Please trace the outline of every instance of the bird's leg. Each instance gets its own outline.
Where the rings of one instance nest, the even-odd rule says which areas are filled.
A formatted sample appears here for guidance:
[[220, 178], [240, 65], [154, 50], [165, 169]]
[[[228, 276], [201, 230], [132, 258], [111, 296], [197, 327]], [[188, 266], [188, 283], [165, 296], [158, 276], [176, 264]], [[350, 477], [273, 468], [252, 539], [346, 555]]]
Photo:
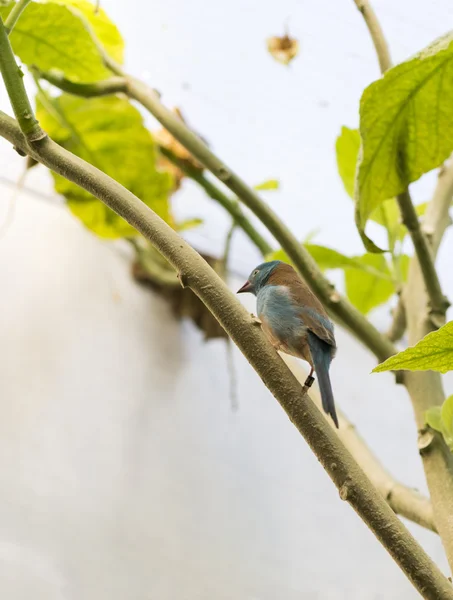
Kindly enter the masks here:
[[310, 373], [307, 378], [304, 384], [304, 387], [310, 388], [314, 382], [315, 380], [313, 376], [314, 369], [312, 366], [311, 369]]

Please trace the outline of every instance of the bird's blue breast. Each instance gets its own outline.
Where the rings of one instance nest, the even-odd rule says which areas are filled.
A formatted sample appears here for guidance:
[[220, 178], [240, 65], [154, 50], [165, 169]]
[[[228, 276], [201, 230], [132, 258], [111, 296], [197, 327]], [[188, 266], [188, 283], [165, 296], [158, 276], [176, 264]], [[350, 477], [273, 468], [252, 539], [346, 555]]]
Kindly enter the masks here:
[[299, 346], [301, 338], [306, 335], [306, 328], [300, 314], [300, 308], [293, 302], [286, 286], [266, 285], [257, 293], [257, 310], [258, 316], [271, 330], [274, 336], [279, 340], [284, 341], [287, 346], [295, 348]]

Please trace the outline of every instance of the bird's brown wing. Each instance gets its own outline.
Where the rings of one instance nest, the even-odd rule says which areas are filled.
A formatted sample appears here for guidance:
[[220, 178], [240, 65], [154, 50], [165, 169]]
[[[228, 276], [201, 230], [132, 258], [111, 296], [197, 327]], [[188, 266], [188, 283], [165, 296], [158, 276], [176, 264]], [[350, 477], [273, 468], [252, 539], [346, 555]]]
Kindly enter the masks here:
[[292, 299], [300, 306], [300, 317], [308, 329], [314, 333], [318, 337], [336, 349], [333, 325], [330, 320], [324, 308], [319, 300], [302, 280], [298, 279], [292, 282], [290, 286]]

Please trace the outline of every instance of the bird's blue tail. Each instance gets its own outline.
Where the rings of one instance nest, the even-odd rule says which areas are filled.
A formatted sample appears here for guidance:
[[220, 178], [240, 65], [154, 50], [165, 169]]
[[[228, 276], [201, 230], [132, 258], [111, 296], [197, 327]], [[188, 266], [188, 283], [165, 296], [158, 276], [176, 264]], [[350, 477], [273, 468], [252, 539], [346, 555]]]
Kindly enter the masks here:
[[329, 374], [329, 370], [332, 357], [332, 347], [310, 331], [308, 333], [308, 340], [321, 395], [322, 402], [322, 406], [325, 412], [331, 416], [337, 428], [339, 427], [338, 420], [335, 408], [334, 399]]

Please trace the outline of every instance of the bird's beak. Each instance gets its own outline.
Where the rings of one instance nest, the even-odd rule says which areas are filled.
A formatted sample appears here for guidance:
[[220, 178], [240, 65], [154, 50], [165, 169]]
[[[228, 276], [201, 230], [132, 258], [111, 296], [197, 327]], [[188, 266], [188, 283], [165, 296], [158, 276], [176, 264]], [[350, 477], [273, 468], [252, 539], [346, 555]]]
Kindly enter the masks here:
[[252, 287], [252, 285], [249, 281], [245, 281], [247, 282], [236, 292], [239, 293], [237, 294], [251, 291]]

